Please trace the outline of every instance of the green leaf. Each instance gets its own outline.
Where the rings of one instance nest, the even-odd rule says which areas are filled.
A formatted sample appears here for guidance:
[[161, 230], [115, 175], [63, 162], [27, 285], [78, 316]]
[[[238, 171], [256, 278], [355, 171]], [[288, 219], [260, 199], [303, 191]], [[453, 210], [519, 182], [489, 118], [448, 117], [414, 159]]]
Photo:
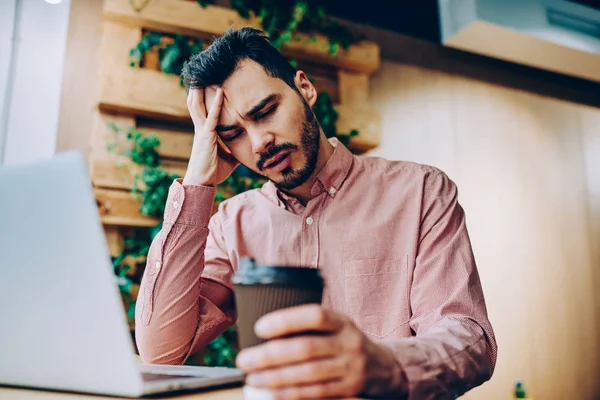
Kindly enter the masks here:
[[127, 265], [126, 265], [118, 272], [118, 276], [122, 278], [126, 276], [128, 272], [132, 269], [131, 266]]
[[119, 283], [119, 285], [121, 292], [126, 293], [130, 293], [131, 289], [132, 283], [129, 279], [123, 278], [123, 282], [121, 283]]
[[174, 44], [169, 44], [164, 50], [160, 59], [160, 68], [165, 72], [169, 73], [173, 73], [174, 67], [180, 55], [180, 48]]
[[116, 143], [107, 143], [106, 146], [106, 151], [109, 152], [113, 152], [118, 146], [118, 144]]
[[162, 224], [160, 224], [156, 226], [151, 228], [150, 235], [151, 240], [154, 240], [155, 236], [159, 233], [162, 228]]
[[126, 256], [125, 253], [121, 253], [120, 255], [116, 256], [113, 260], [113, 266], [116, 271], [118, 267], [119, 268], [123, 260]]
[[334, 42], [330, 44], [330, 53], [333, 57], [334, 56], [339, 52], [339, 44]]
[[249, 11], [250, 11], [248, 7], [243, 0], [231, 0], [231, 5], [233, 9], [235, 9], [242, 18], [249, 19], [250, 17]]
[[133, 301], [128, 305], [127, 311], [127, 315], [130, 320], [133, 320], [135, 316], [136, 303], [137, 302]]
[[122, 130], [121, 129], [114, 121], [107, 121], [106, 124], [107, 128], [111, 129], [112, 130], [116, 133], [118, 133]]
[[197, 2], [201, 7], [205, 8], [210, 4], [214, 2], [210, 0], [197, 0]]
[[292, 37], [292, 33], [289, 31], [287, 31], [283, 33], [280, 38], [281, 42], [284, 43], [290, 42]]

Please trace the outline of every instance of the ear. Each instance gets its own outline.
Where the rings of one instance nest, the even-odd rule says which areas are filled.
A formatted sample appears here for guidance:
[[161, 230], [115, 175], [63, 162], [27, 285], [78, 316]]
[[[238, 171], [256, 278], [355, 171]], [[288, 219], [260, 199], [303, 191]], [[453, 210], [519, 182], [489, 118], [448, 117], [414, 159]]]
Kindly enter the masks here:
[[299, 69], [296, 73], [294, 80], [295, 84], [298, 89], [300, 93], [311, 107], [314, 105], [317, 99], [317, 94], [316, 90], [314, 86], [310, 81], [304, 72]]

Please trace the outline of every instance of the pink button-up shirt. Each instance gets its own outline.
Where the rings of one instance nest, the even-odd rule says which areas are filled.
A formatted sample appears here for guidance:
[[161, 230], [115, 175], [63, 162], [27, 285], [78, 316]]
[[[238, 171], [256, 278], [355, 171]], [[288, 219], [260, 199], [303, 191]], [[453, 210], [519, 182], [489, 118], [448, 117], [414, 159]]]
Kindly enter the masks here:
[[319, 173], [306, 206], [283, 193], [270, 181], [260, 189], [242, 193], [220, 204], [218, 211], [211, 219], [215, 187], [183, 186], [180, 180], [174, 182], [170, 190], [162, 229], [152, 242], [136, 308], [136, 339], [142, 360], [152, 363], [179, 364], [234, 323], [232, 276], [242, 256], [251, 256], [259, 263], [270, 265], [295, 265], [319, 268], [326, 282], [322, 305], [350, 316], [365, 335], [392, 348], [401, 366], [407, 385], [398, 396], [417, 399], [452, 398], [489, 379], [494, 369], [497, 349], [467, 231], [464, 212], [457, 200], [457, 187], [443, 172], [429, 166], [354, 155], [334, 138], [335, 149], [329, 161]]

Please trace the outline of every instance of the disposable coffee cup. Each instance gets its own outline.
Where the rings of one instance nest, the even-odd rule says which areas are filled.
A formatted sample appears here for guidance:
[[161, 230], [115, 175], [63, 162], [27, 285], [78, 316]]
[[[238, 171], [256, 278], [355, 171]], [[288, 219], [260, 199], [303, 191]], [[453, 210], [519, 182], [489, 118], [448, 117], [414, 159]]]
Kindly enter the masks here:
[[318, 269], [313, 268], [289, 266], [268, 266], [256, 264], [252, 258], [242, 258], [240, 262], [238, 269], [232, 279], [235, 291], [235, 301], [236, 305], [239, 347], [242, 349], [260, 344], [265, 341], [255, 336], [254, 327], [257, 320], [264, 315], [273, 311], [294, 306], [313, 303], [321, 304], [324, 282]]

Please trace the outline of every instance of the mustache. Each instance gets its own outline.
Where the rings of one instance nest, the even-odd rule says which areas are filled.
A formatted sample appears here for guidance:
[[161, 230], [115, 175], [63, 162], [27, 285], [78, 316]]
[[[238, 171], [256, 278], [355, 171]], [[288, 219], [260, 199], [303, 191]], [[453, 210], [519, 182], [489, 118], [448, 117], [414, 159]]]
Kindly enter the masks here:
[[298, 146], [294, 144], [287, 142], [289, 143], [285, 143], [271, 147], [266, 151], [260, 155], [259, 159], [256, 165], [259, 171], [263, 170], [264, 166], [267, 161], [281, 152], [287, 150], [297, 150]]

